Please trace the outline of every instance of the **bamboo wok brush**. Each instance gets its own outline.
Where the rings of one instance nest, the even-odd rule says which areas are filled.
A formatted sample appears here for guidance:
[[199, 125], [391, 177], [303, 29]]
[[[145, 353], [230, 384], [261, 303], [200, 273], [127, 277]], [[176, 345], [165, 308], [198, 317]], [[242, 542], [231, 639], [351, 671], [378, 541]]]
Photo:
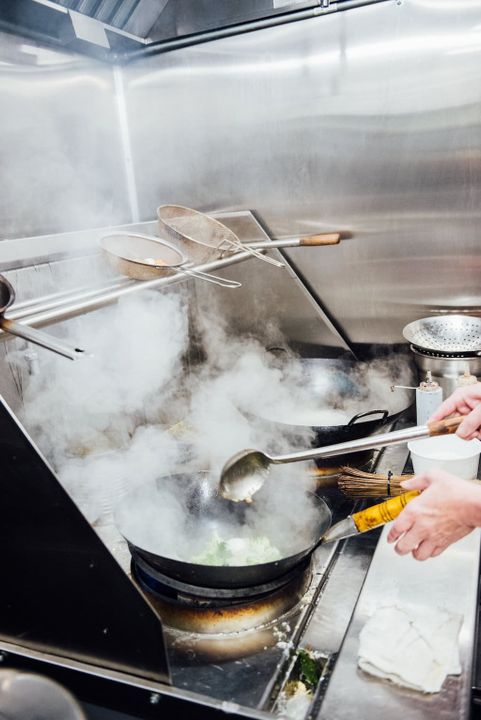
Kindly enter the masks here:
[[390, 472], [386, 475], [366, 472], [347, 466], [341, 466], [341, 473], [338, 478], [338, 487], [347, 497], [355, 499], [373, 497], [377, 498], [398, 496], [406, 492], [399, 483], [414, 476], [412, 475], [395, 475]]

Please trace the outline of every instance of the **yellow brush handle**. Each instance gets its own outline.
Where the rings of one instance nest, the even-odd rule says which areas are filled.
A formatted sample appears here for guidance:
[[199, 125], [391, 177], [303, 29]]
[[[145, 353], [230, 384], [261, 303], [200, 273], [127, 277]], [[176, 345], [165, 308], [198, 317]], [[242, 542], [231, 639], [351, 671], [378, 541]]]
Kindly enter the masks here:
[[379, 504], [370, 507], [362, 511], [353, 514], [352, 517], [358, 531], [361, 533], [368, 531], [378, 526], [383, 525], [396, 518], [410, 501], [421, 493], [418, 491], [411, 491], [389, 499]]

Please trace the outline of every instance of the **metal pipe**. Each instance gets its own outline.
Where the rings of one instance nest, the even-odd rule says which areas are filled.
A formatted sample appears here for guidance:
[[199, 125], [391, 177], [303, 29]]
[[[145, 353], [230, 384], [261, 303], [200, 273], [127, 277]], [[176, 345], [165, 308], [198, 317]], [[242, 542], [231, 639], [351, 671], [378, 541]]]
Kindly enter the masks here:
[[53, 337], [29, 327], [22, 323], [15, 322], [2, 318], [0, 321], [0, 325], [5, 335], [13, 335], [51, 351], [68, 359], [73, 360], [87, 356], [82, 348], [74, 348]]
[[[86, 299], [81, 296], [72, 297], [63, 305], [39, 312], [33, 312], [23, 317], [21, 325], [36, 327], [42, 327], [76, 317], [85, 313], [105, 307], [115, 302], [120, 298], [144, 290], [155, 290], [182, 282], [189, 278], [182, 275], [176, 275], [147, 281], [138, 281], [125, 287], [107, 291]], [[241, 252], [228, 257], [193, 267], [196, 271], [207, 272], [231, 266], [252, 258], [251, 252]], [[0, 340], [8, 339], [8, 334], [0, 329]], [[5, 319], [9, 320], [12, 314], [5, 314]]]
[[[108, 290], [114, 290], [133, 285], [137, 282], [121, 275], [108, 282], [97, 286], [82, 286], [74, 290], [67, 290], [49, 294], [37, 299], [32, 299], [12, 305], [7, 317], [13, 321], [19, 320], [60, 307], [69, 302], [76, 302], [92, 298], [98, 295], [102, 295]], [[280, 248], [301, 247], [301, 238], [291, 238], [283, 240], [267, 241], [246, 243], [247, 247], [262, 250], [266, 250]], [[324, 233], [325, 236], [338, 235], [335, 233]], [[234, 255], [228, 255], [229, 260]]]
[[324, 459], [355, 452], [405, 443], [409, 441], [428, 437], [433, 434], [429, 425], [422, 425], [382, 434], [374, 435], [333, 445], [286, 454], [272, 458], [269, 458], [271, 463], [286, 463], [297, 462], [312, 459]]
[[36, 301], [29, 301], [21, 305], [13, 305], [11, 310], [8, 314], [8, 320], [18, 320], [62, 306], [71, 301], [87, 300], [98, 295], [104, 294], [108, 290], [113, 290], [123, 288], [135, 284], [135, 281], [125, 278], [123, 280], [105, 284], [97, 288], [83, 291], [69, 291], [54, 293], [49, 296], [45, 296]]
[[30, 309], [34, 306], [40, 303], [46, 303], [51, 301], [55, 301], [68, 298], [68, 296], [82, 292], [97, 292], [105, 290], [109, 286], [123, 281], [124, 283], [129, 280], [123, 276], [120, 275], [107, 282], [104, 282], [92, 285], [84, 285], [77, 287], [74, 289], [59, 291], [42, 296], [39, 298], [33, 298], [19, 302], [15, 301], [13, 305], [11, 306], [12, 310], [19, 311], [28, 308]]
[[385, 2], [388, 0], [341, 0], [341, 2], [332, 2], [324, 7], [317, 5], [312, 8], [285, 13], [277, 16], [241, 23], [223, 28], [193, 34], [183, 37], [165, 41], [153, 42], [141, 49], [124, 53], [115, 54], [115, 61], [127, 63], [153, 56], [167, 52], [249, 32], [313, 18], [338, 11], [351, 9], [381, 2]]

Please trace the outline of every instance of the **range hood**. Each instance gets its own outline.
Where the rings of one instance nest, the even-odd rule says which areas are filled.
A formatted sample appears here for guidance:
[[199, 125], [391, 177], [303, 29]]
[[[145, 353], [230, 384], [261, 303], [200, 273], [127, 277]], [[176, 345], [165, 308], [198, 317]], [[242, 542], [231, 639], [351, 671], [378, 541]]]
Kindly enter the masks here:
[[249, 0], [226, 2], [215, 0], [4, 0], [0, 4], [0, 29], [56, 47], [72, 50], [111, 62], [126, 62], [146, 54], [162, 52], [219, 38], [338, 11], [387, 0]]

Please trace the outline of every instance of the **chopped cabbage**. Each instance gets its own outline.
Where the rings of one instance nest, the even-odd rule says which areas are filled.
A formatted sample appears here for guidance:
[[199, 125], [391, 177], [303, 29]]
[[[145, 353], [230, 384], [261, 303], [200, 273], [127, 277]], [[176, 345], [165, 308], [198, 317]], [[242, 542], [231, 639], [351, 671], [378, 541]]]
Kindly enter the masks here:
[[216, 534], [206, 546], [201, 553], [192, 558], [191, 562], [198, 564], [217, 566], [242, 566], [259, 564], [271, 562], [281, 559], [281, 554], [277, 548], [272, 545], [268, 537], [264, 536], [260, 536], [252, 538], [232, 538], [225, 541]]

